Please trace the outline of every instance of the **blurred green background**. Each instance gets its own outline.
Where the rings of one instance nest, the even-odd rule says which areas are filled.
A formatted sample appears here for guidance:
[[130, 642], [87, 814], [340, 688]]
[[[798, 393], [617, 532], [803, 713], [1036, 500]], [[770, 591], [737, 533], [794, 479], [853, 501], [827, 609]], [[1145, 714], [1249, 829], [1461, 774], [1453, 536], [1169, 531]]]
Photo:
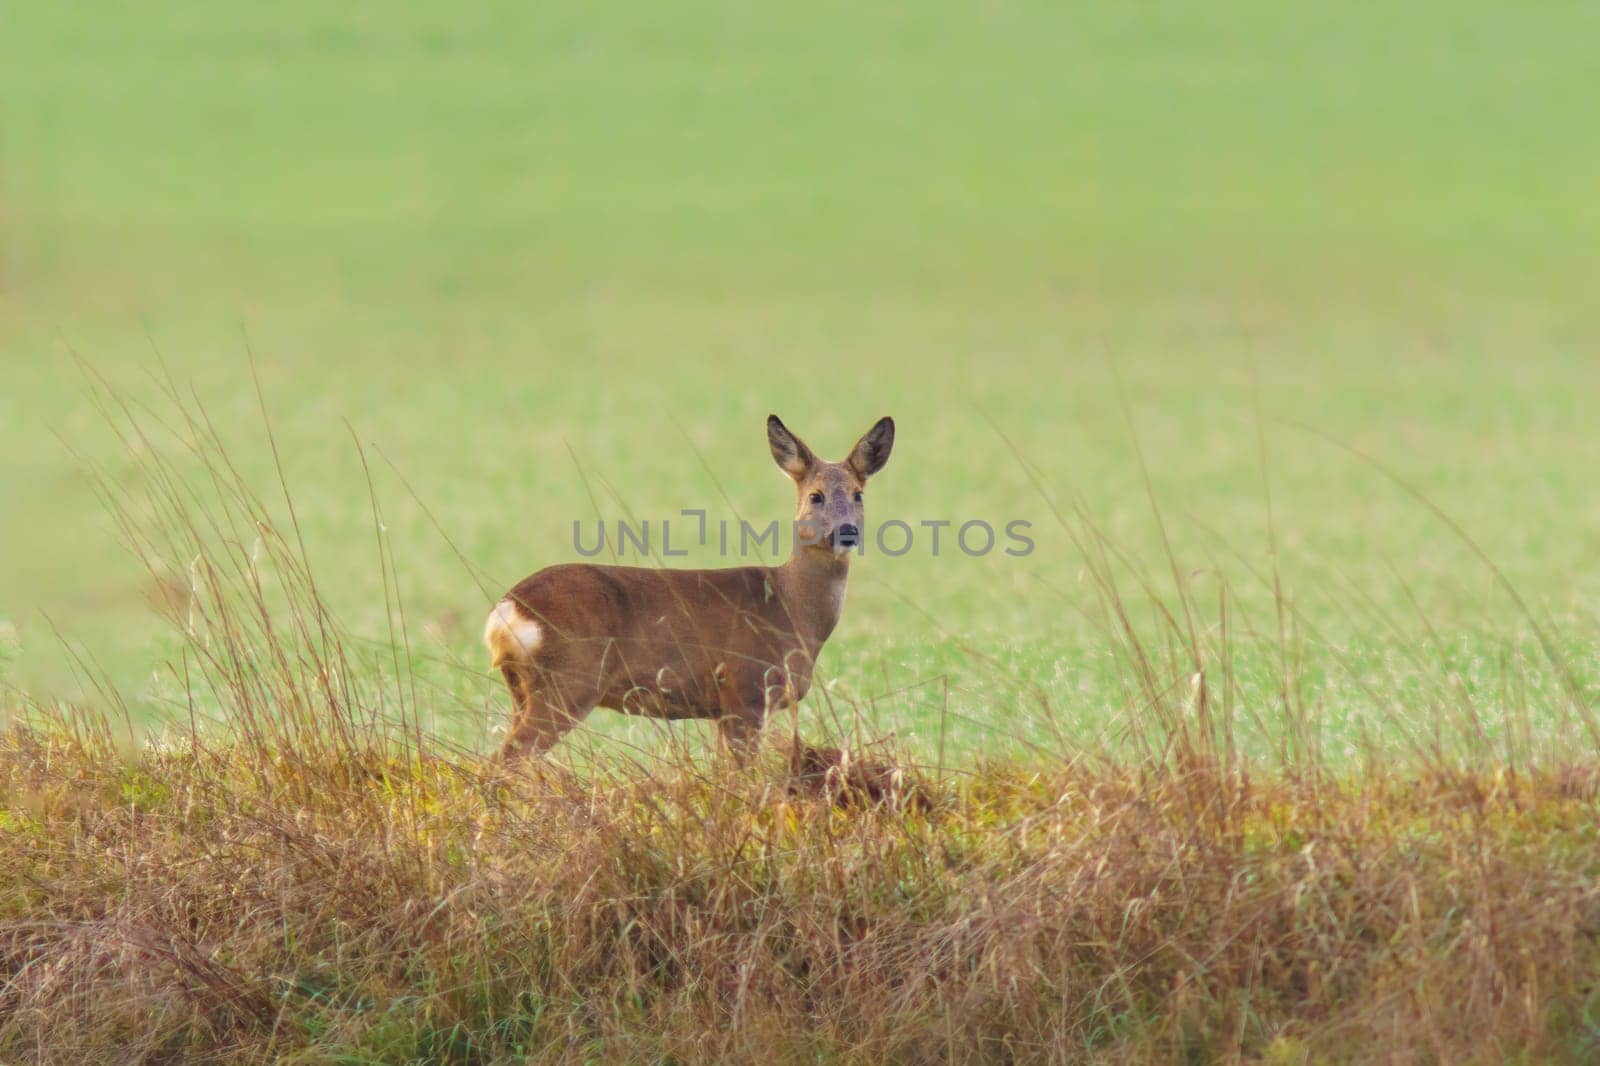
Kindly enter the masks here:
[[[1078, 555], [1006, 438], [1062, 503], [1078, 498], [1119, 549], [1166, 573], [1133, 442], [1141, 446], [1184, 579], [1213, 608], [1219, 569], [1270, 630], [1271, 604], [1248, 573], [1269, 560], [1263, 473], [1270, 478], [1284, 579], [1317, 631], [1305, 650], [1335, 743], [1379, 703], [1352, 673], [1403, 703], [1406, 652], [1428, 619], [1469, 681], [1521, 638], [1512, 610], [1468, 547], [1373, 468], [1300, 427], [1302, 423], [1379, 459], [1461, 522], [1594, 672], [1600, 592], [1600, 440], [1592, 411], [1600, 389], [1600, 143], [1593, 131], [1600, 10], [1591, 5], [1162, 3], [809, 4], [127, 4], [94, 2], [8, 7], [0, 54], [0, 678], [38, 697], [89, 699], [60, 642], [85, 648], [151, 721], [173, 694], [156, 667], [175, 645], [148, 607], [149, 581], [116, 544], [74, 450], [131, 478], [134, 470], [85, 398], [73, 353], [137, 397], [158, 357], [197, 392], [253, 477], [270, 471], [246, 353], [247, 336], [324, 588], [356, 630], [382, 637], [383, 611], [365, 483], [346, 422], [375, 452], [376, 480], [440, 727], [481, 744], [504, 699], [482, 672], [479, 621], [500, 587], [481, 588], [422, 512], [425, 503], [463, 554], [503, 585], [572, 552], [571, 521], [603, 514], [787, 517], [793, 493], [768, 459], [761, 422], [770, 409], [835, 458], [881, 413], [898, 418], [898, 449], [869, 496], [869, 518], [1032, 520], [1040, 547], [1030, 557], [861, 559], [823, 672], [870, 724], [926, 741], [934, 714], [948, 714], [955, 744], [984, 751], [1039, 734], [1043, 705], [1087, 733], [1114, 726], [1125, 699]], [[600, 714], [596, 725], [656, 745], [667, 728]]]

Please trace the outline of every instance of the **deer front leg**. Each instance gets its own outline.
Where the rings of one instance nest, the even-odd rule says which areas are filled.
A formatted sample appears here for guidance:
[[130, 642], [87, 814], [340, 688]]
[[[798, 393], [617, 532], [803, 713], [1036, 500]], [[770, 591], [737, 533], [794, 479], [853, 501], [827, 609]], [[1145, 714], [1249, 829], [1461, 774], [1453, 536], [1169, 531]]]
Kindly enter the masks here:
[[749, 698], [748, 691], [742, 692], [734, 673], [725, 663], [719, 663], [713, 674], [719, 709], [718, 727], [720, 739], [740, 765], [747, 764], [759, 744], [759, 735], [765, 719], [765, 707], [763, 702]]

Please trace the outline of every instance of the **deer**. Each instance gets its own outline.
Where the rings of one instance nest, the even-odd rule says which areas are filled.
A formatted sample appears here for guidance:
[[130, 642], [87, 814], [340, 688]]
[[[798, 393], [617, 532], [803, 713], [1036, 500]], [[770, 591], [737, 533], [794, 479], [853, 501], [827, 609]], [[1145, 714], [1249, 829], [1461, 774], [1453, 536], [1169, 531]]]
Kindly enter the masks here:
[[513, 713], [499, 759], [509, 765], [546, 752], [597, 707], [669, 720], [713, 719], [722, 745], [743, 763], [754, 753], [766, 718], [775, 706], [795, 707], [809, 690], [817, 657], [841, 618], [851, 557], [864, 545], [864, 487], [886, 465], [895, 439], [894, 420], [882, 417], [859, 439], [843, 462], [824, 462], [775, 415], [768, 416], [767, 438], [773, 460], [794, 483], [797, 495], [793, 554], [781, 565], [687, 570], [568, 562], [541, 569], [512, 587], [490, 610], [483, 633], [493, 668], [501, 672], [510, 695]]

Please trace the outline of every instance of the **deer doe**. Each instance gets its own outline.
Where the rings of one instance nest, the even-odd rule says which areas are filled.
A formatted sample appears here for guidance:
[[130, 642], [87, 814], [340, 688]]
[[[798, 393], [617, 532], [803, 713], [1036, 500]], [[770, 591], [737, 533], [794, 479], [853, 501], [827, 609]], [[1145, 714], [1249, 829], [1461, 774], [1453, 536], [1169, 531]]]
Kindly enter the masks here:
[[773, 414], [766, 423], [773, 460], [797, 485], [796, 541], [792, 557], [782, 565], [683, 570], [567, 563], [542, 569], [513, 587], [489, 612], [484, 635], [493, 667], [501, 670], [513, 702], [513, 717], [501, 755], [509, 762], [546, 751], [596, 707], [668, 719], [716, 719], [722, 740], [742, 759], [754, 747], [770, 709], [805, 697], [815, 660], [841, 616], [851, 551], [862, 542], [864, 484], [887, 463], [894, 440], [894, 422], [883, 417], [859, 440], [843, 463], [823, 462]]

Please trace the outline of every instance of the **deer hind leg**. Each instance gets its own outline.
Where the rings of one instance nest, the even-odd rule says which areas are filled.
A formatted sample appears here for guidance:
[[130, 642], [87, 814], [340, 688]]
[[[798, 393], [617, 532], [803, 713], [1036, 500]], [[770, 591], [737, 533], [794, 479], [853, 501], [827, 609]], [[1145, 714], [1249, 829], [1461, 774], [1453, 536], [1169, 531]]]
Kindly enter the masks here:
[[721, 742], [740, 764], [748, 763], [759, 744], [760, 734], [765, 718], [765, 707], [759, 704], [753, 705], [741, 692], [735, 676], [725, 663], [719, 663], [713, 674], [719, 706], [718, 729]]
[[512, 722], [501, 751], [501, 758], [509, 764], [544, 753], [587, 716], [597, 702], [594, 698], [571, 699], [557, 687], [541, 684], [533, 669], [523, 664], [507, 664], [501, 667], [514, 703]]
[[529, 615], [520, 603], [508, 597], [497, 603], [486, 620], [484, 640], [490, 652], [492, 666], [501, 669], [513, 702], [513, 716], [501, 756], [508, 763], [546, 751], [591, 710], [597, 701], [594, 697], [585, 702], [568, 699], [537, 664], [537, 658], [543, 653], [546, 633], [544, 624]]

